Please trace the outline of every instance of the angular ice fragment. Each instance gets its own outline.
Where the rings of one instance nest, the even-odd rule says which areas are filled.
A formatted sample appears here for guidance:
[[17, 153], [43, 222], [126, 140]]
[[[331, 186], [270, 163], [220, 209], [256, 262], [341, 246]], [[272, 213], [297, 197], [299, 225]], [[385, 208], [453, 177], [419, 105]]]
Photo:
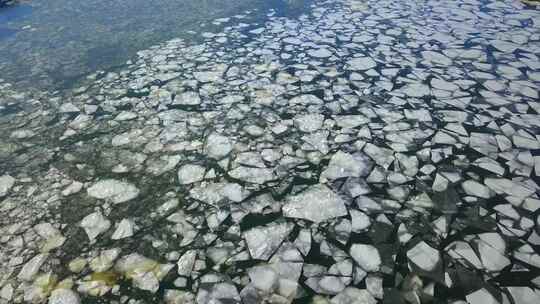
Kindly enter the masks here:
[[318, 184], [310, 187], [304, 191], [294, 196], [290, 196], [286, 199], [285, 204], [282, 208], [283, 214], [286, 217], [299, 218], [309, 220], [318, 223], [329, 219], [347, 215], [347, 211], [343, 199], [326, 186]]

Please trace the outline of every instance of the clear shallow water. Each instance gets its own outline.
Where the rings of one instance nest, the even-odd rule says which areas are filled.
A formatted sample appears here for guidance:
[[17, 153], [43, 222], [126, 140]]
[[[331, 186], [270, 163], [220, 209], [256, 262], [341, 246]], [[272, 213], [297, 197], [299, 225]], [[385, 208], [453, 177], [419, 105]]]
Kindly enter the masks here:
[[260, 0], [221, 1], [217, 0], [157, 0], [153, 1], [141, 0], [121, 0], [117, 1], [99, 0], [86, 1], [72, 0], [59, 0], [39, 1], [21, 1], [9, 6], [0, 8], [0, 69], [4, 79], [29, 86], [51, 89], [68, 86], [71, 82], [89, 73], [100, 69], [104, 70], [123, 64], [138, 51], [159, 42], [178, 37], [189, 38], [194, 36], [187, 31], [213, 30], [218, 27], [211, 23], [215, 18], [230, 16], [248, 9], [252, 14], [247, 15], [248, 20], [262, 21], [265, 17], [263, 12], [270, 8], [275, 8], [285, 14], [294, 14], [305, 9], [304, 1]]
[[203, 28], [188, 39], [172, 39], [138, 51], [130, 61], [103, 72], [94, 72], [63, 91], [27, 91], [0, 80], [0, 297], [0, 302], [55, 302], [70, 298], [69, 304], [124, 301], [131, 303], [247, 303], [374, 304], [378, 303], [531, 304], [540, 303], [540, 101], [540, 11], [516, 1], [450, 1], [320, 0], [289, 15], [291, 5], [278, 5], [275, 10], [233, 12], [254, 17], [215, 20], [216, 28]]

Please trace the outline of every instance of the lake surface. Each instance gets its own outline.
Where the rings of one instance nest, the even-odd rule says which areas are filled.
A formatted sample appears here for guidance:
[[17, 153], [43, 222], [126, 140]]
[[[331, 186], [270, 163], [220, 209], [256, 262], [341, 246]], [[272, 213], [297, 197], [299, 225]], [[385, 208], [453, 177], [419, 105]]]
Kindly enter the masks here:
[[199, 32], [204, 29], [215, 29], [219, 26], [211, 23], [215, 19], [232, 16], [239, 12], [247, 11], [244, 21], [260, 22], [264, 20], [267, 9], [274, 8], [286, 15], [297, 14], [306, 8], [305, 1], [259, 0], [220, 1], [216, 0], [157, 0], [153, 1], [141, 0], [123, 0], [117, 1], [97, 0], [89, 1], [67, 0], [52, 0], [48, 1], [22, 1], [0, 8], [0, 66], [2, 77], [11, 81], [27, 85], [45, 87], [64, 87], [73, 81], [96, 70], [104, 70], [123, 64], [139, 50], [172, 38], [196, 38], [191, 31]]
[[24, 1], [0, 10], [0, 230], [0, 303], [38, 303], [65, 304], [94, 303], [254, 304], [267, 303], [352, 304], [439, 303], [540, 304], [540, 9], [520, 1], [504, 0], [393, 1], [387, 0], [240, 1]]

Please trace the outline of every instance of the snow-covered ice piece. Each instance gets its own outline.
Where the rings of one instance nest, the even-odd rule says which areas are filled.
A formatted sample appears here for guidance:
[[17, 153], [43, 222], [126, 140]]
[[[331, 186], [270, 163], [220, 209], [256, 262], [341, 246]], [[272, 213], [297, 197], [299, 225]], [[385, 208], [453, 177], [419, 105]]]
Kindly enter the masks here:
[[375, 272], [379, 270], [381, 265], [381, 258], [379, 252], [377, 248], [371, 245], [365, 244], [353, 244], [350, 249], [350, 253], [352, 258], [357, 262], [362, 269], [368, 272]]
[[117, 180], [111, 179], [107, 179], [99, 181], [87, 189], [87, 192], [89, 196], [100, 199], [109, 200], [116, 204], [126, 202], [135, 198], [139, 195], [139, 189], [132, 184], [125, 182]]
[[345, 204], [342, 198], [326, 186], [319, 184], [310, 186], [310, 187], [304, 191], [296, 195], [287, 197], [282, 210], [285, 217], [299, 218], [309, 220], [318, 223], [330, 219], [347, 215]]

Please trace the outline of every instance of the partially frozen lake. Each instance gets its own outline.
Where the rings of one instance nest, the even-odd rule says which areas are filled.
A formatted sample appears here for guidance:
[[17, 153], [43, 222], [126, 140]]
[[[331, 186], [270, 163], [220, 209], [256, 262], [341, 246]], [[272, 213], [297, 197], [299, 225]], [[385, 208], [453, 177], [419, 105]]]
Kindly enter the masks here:
[[[520, 1], [461, 0], [455, 1], [322, 0], [304, 1], [63, 1], [30, 1], [0, 11], [0, 65], [5, 79], [0, 82], [0, 215], [0, 303], [138, 303], [257, 304], [261, 303], [366, 304], [379, 303], [540, 304], [540, 96], [540, 9]], [[98, 10], [89, 8], [103, 2]]]

